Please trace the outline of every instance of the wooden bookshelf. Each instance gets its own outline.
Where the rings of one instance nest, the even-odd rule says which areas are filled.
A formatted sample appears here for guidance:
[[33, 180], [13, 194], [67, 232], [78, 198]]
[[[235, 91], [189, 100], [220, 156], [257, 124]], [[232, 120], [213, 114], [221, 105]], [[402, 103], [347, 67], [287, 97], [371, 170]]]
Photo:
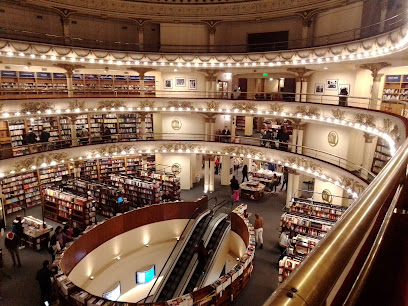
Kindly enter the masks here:
[[381, 138], [378, 138], [376, 149], [374, 153], [373, 163], [372, 166], [371, 170], [374, 174], [378, 174], [391, 158], [392, 157], [390, 151], [390, 149], [387, 142]]
[[295, 198], [291, 202], [289, 208], [289, 212], [299, 213], [310, 216], [312, 216], [331, 221], [337, 221], [347, 209], [347, 207], [335, 205], [328, 204], [311, 200]]

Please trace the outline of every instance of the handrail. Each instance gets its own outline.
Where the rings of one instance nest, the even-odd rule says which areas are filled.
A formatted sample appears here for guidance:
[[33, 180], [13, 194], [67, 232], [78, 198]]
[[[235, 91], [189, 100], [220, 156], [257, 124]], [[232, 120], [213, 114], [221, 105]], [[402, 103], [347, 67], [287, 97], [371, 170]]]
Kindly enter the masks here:
[[203, 204], [206, 204], [208, 209], [208, 204], [211, 200], [215, 199], [217, 201], [217, 197], [213, 197], [209, 199], [208, 199], [195, 208], [181, 234], [180, 235], [180, 239], [178, 239], [171, 252], [170, 253], [163, 266], [156, 278], [155, 282], [154, 282], [144, 300], [145, 304], [148, 297], [149, 297], [158, 280], [174, 252], [177, 247], [182, 239], [181, 239], [183, 236], [191, 221], [197, 212], [201, 208]]
[[387, 199], [395, 193], [401, 177], [406, 175], [408, 160], [408, 139], [406, 139], [402, 146], [398, 149], [395, 155], [351, 207], [306, 258], [302, 263], [269, 298], [264, 305], [320, 305], [325, 304], [326, 300], [343, 272], [349, 264], [351, 259], [366, 233], [374, 221], [377, 214], [383, 206]]
[[[275, 140], [244, 136], [235, 136], [227, 137], [217, 134], [198, 134], [176, 133], [147, 133], [143, 134], [129, 133], [124, 134], [111, 134], [111, 140], [104, 140], [104, 135], [91, 137], [86, 138], [89, 145], [125, 142], [126, 143], [134, 143], [142, 141], [158, 141], [163, 140], [186, 141], [194, 141], [196, 140], [210, 142], [214, 142], [230, 143], [230, 139], [236, 140], [230, 144], [241, 144], [262, 147], [261, 143], [273, 143], [275, 148], [289, 148], [285, 151], [291, 152], [292, 148], [297, 148], [291, 153], [298, 154], [300, 150], [302, 155], [321, 160], [326, 162], [348, 170], [357, 171], [356, 175], [364, 180], [375, 177], [375, 174], [361, 166], [334, 154], [310, 147], [297, 145], [285, 142], [280, 142]], [[72, 138], [68, 139], [51, 141], [47, 143], [40, 143], [18, 146], [11, 148], [16, 150], [20, 149], [30, 153], [21, 155], [23, 156], [62, 149], [66, 149], [74, 147], [82, 147], [87, 145], [81, 145], [80, 138]], [[0, 159], [14, 158], [5, 153], [11, 153], [10, 148], [4, 148], [0, 150]], [[129, 138], [126, 136], [135, 136], [139, 136], [139, 139]], [[153, 140], [146, 140], [145, 137], [151, 137]], [[95, 139], [101, 140], [95, 143]], [[121, 152], [117, 152], [119, 157]], [[99, 157], [104, 159], [104, 156]], [[229, 140], [227, 142], [223, 139]]]
[[[272, 43], [239, 44], [233, 45], [175, 45], [153, 44], [143, 44], [131, 42], [108, 41], [87, 39], [76, 37], [66, 37], [59, 35], [25, 30], [11, 29], [4, 27], [0, 27], [0, 38], [7, 39], [15, 39], [27, 42], [33, 42], [29, 39], [37, 40], [41, 43], [47, 43], [51, 41], [53, 45], [72, 46], [82, 48], [91, 48], [96, 49], [129, 51], [171, 53], [199, 53], [199, 52], [212, 53], [263, 52], [281, 50], [291, 50], [295, 49], [315, 47], [346, 42], [361, 39], [361, 37], [368, 38], [393, 30], [400, 26], [402, 26], [406, 18], [406, 13], [402, 12], [379, 22], [376, 22], [370, 25], [345, 31], [338, 32], [304, 39], [298, 39]], [[386, 31], [381, 30], [380, 24], [385, 24]]]

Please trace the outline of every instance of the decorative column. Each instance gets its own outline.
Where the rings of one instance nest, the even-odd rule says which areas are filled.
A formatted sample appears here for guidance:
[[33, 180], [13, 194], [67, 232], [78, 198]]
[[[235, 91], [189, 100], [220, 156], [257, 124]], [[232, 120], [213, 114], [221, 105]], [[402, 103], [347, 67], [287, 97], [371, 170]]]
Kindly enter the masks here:
[[204, 140], [206, 141], [210, 141], [210, 134], [209, 136], [211, 129], [211, 118], [207, 118], [209, 117], [205, 118], [205, 131]]
[[289, 205], [293, 196], [296, 196], [296, 192], [298, 191], [299, 187], [300, 176], [299, 173], [292, 169], [289, 169], [288, 177], [287, 190], [286, 203], [286, 207], [289, 207]]
[[302, 23], [302, 41], [300, 46], [294, 46], [295, 48], [306, 47], [307, 47], [311, 45], [309, 41], [311, 34], [311, 32], [312, 18], [320, 11], [316, 10], [313, 10], [309, 11], [305, 11], [301, 13], [303, 18]]
[[300, 125], [298, 126], [297, 141], [297, 152], [298, 154], [302, 154], [303, 137], [304, 129], [305, 125]]
[[63, 17], [61, 17], [61, 20], [64, 39], [65, 44], [69, 44], [71, 41], [70, 24], [70, 20], [67, 15]]
[[209, 191], [210, 177], [209, 173], [210, 169], [210, 159], [208, 155], [204, 156], [205, 161], [204, 162], [204, 193], [206, 193]]
[[229, 156], [221, 156], [221, 185], [225, 186], [229, 186], [230, 185], [231, 173], [230, 175], [231, 161], [231, 157]]
[[296, 84], [295, 97], [295, 101], [300, 102], [300, 101], [305, 102], [306, 102], [306, 95], [302, 96], [302, 93], [307, 93], [307, 85], [306, 74], [310, 75], [313, 71], [314, 70], [307, 69], [304, 67], [300, 67], [296, 68], [290, 68], [286, 69], [290, 72], [293, 72], [296, 76]]
[[[364, 132], [363, 136], [364, 136], [365, 140], [364, 144], [363, 153], [362, 167], [370, 172], [373, 160], [374, 153], [376, 145], [376, 143], [373, 143], [373, 138], [375, 138], [375, 136]], [[367, 173], [363, 170], [361, 174], [364, 179], [368, 179], [368, 173]]]
[[293, 126], [292, 134], [291, 145], [292, 143], [291, 147], [291, 151], [292, 153], [296, 153], [296, 149], [298, 133], [298, 125], [296, 124], [294, 125]]
[[213, 155], [211, 157], [210, 155], [209, 166], [209, 186], [208, 190], [210, 193], [214, 192], [215, 188], [214, 178], [215, 166], [215, 159]]
[[244, 135], [247, 136], [251, 137], [253, 134], [253, 117], [251, 116], [245, 116], [245, 128]]
[[76, 122], [77, 116], [73, 115], [72, 115], [69, 117], [70, 119], [71, 137], [72, 141], [72, 146], [77, 146], [79, 145], [78, 140], [76, 128]]
[[142, 155], [142, 168], [143, 170], [147, 170], [148, 168], [148, 164], [147, 157], [146, 155]]
[[381, 10], [380, 17], [380, 33], [384, 32], [385, 28], [385, 21], [387, 13], [388, 0], [381, 0], [380, 3]]
[[307, 97], [308, 81], [308, 77], [303, 77], [301, 85], [301, 99], [300, 97], [301, 102], [307, 102]]
[[216, 118], [215, 117], [211, 117], [210, 119], [209, 117], [210, 125], [210, 134], [209, 141], [215, 141], [215, 122]]
[[145, 140], [146, 129], [145, 117], [145, 113], [140, 113], [139, 115], [141, 119], [140, 126], [140, 131], [141, 133], [140, 138], [141, 140]]
[[126, 69], [137, 72], [139, 75], [140, 96], [142, 97], [146, 96], [145, 95], [144, 78], [146, 73], [151, 71], [155, 71], [155, 69], [149, 68], [143, 68], [135, 67], [131, 67]]
[[138, 26], [137, 31], [138, 29], [138, 40], [139, 48], [139, 52], [142, 51], [143, 51], [144, 39], [144, 29], [143, 25], [139, 25], [141, 26]]
[[248, 169], [248, 172], [251, 172], [252, 170], [252, 159], [250, 158], [244, 157], [243, 160], [243, 165], [247, 165]]
[[216, 86], [217, 74], [224, 72], [224, 70], [218, 69], [202, 69], [197, 71], [206, 75], [206, 89], [205, 97], [209, 98], [210, 97], [214, 97], [215, 95]]
[[215, 41], [215, 35], [216, 31], [215, 27], [211, 26], [210, 28], [209, 26], [209, 49], [211, 53], [214, 49]]
[[77, 69], [84, 68], [85, 68], [85, 66], [79, 65], [75, 65], [59, 63], [60, 64], [54, 64], [54, 66], [64, 69], [66, 71], [65, 73], [67, 77], [67, 81], [68, 97], [73, 97], [73, 90], [72, 79], [73, 71]]
[[375, 109], [379, 110], [381, 107], [381, 102], [377, 100], [380, 99], [382, 95], [381, 94], [379, 90], [381, 85], [380, 82], [383, 75], [378, 72], [383, 68], [391, 66], [391, 64], [387, 62], [379, 62], [377, 63], [369, 63], [361, 65], [360, 64], [360, 68], [370, 70], [373, 78], [373, 84], [371, 94], [371, 98], [369, 106], [370, 109]]

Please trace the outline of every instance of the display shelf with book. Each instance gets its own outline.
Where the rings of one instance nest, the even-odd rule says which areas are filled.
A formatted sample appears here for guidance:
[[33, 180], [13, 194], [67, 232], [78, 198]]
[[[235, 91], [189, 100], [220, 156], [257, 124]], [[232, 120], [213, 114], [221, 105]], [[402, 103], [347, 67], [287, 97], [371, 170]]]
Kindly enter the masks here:
[[181, 189], [180, 184], [180, 178], [173, 174], [162, 171], [140, 170], [138, 177], [154, 180], [159, 183], [161, 195], [164, 195], [168, 190], [171, 201], [175, 201], [180, 200]]
[[237, 130], [241, 130], [244, 131], [245, 129], [245, 116], [236, 116], [236, 128]]
[[90, 136], [95, 139], [99, 138], [102, 136], [103, 132], [103, 121], [104, 123], [103, 115], [101, 114], [93, 114], [95, 115], [91, 115], [89, 120], [90, 124], [89, 128]]
[[284, 256], [279, 262], [279, 267], [278, 274], [279, 272], [278, 282], [281, 283], [300, 265], [303, 259], [304, 258], [293, 256]]
[[2, 192], [5, 198], [4, 205], [5, 209], [5, 213], [8, 214], [37, 205], [41, 204], [41, 198], [38, 181], [38, 175], [37, 171], [32, 171], [24, 173], [18, 175], [6, 177], [2, 179], [1, 183], [2, 187]]
[[98, 160], [88, 160], [84, 161], [79, 162], [80, 177], [83, 179], [88, 180], [98, 180], [99, 178], [99, 173]]
[[120, 157], [117, 158], [102, 158], [99, 160], [99, 164], [100, 178], [102, 180], [108, 178], [112, 174], [126, 174], [125, 159], [126, 158]]
[[337, 221], [347, 209], [347, 207], [343, 206], [328, 204], [307, 199], [293, 198], [290, 204], [289, 209], [290, 212], [299, 213], [306, 215], [318, 217], [324, 219]]
[[61, 146], [64, 147], [70, 146], [72, 142], [71, 140], [72, 138], [71, 123], [71, 119], [68, 117], [61, 116], [60, 118], [59, 116], [59, 123], [60, 139], [63, 140], [68, 140], [64, 142], [62, 142]]
[[311, 251], [317, 244], [321, 239], [321, 238], [314, 237], [306, 235], [298, 234], [292, 238], [292, 242], [290, 246], [286, 249], [287, 253], [287, 255], [293, 256], [297, 256], [301, 258], [305, 256], [311, 252]]
[[138, 134], [138, 129], [139, 125], [137, 120], [138, 114], [120, 114], [118, 118], [118, 133], [121, 134], [126, 134], [121, 137], [122, 142], [123, 141], [131, 141], [139, 139]]
[[131, 206], [136, 207], [140, 207], [159, 203], [161, 195], [160, 192], [160, 185], [156, 182], [149, 182], [145, 180], [121, 175], [111, 175], [107, 182], [108, 183], [119, 188], [124, 189], [126, 198], [128, 199]]
[[134, 176], [138, 175], [138, 174], [142, 168], [142, 161], [141, 157], [126, 157], [126, 174], [132, 175]]
[[392, 157], [390, 151], [389, 145], [388, 144], [384, 139], [380, 138], [378, 138], [376, 149], [374, 153], [374, 155], [372, 167], [371, 171], [375, 174], [378, 174], [391, 158]]
[[306, 215], [299, 213], [287, 212], [282, 215], [280, 223], [281, 231], [285, 224], [290, 224], [290, 230], [296, 233], [305, 234], [316, 237], [324, 237], [330, 229], [331, 229], [335, 222], [324, 219], [319, 218]]
[[29, 154], [29, 150], [28, 147], [24, 146], [25, 142], [25, 136], [27, 135], [27, 131], [25, 123], [26, 122], [22, 119], [20, 120], [18, 119], [14, 120], [9, 120], [8, 123], [9, 132], [11, 139], [11, 144], [12, 148], [13, 156], [19, 156], [27, 154]]
[[24, 234], [22, 238], [24, 244], [28, 247], [35, 250], [46, 249], [48, 246], [49, 236], [53, 229], [51, 225], [46, 224], [43, 220], [38, 219], [31, 216], [27, 216], [23, 218], [23, 232]]
[[44, 200], [44, 216], [47, 218], [60, 223], [66, 222], [72, 226], [77, 226], [84, 230], [87, 226], [96, 222], [96, 212], [95, 201], [88, 197], [78, 196], [69, 192], [59, 190], [55, 188], [45, 188], [42, 193]]
[[46, 188], [50, 186], [54, 186], [63, 183], [64, 178], [65, 180], [70, 176], [70, 172], [68, 168], [70, 166], [67, 164], [60, 164], [58, 165], [52, 166], [44, 168], [42, 168], [38, 170], [40, 182], [42, 188]]

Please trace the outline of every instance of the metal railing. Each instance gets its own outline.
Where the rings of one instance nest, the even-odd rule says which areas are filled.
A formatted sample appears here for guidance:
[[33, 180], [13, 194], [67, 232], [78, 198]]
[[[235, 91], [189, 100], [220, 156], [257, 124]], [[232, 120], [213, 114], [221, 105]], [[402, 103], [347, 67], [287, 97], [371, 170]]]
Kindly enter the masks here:
[[44, 33], [28, 30], [11, 29], [7, 27], [0, 27], [0, 38], [17, 40], [29, 42], [35, 42], [84, 48], [127, 51], [144, 52], [177, 53], [232, 53], [263, 52], [283, 50], [288, 50], [312, 47], [316, 47], [347, 42], [375, 36], [395, 29], [406, 24], [406, 12], [403, 12], [386, 19], [382, 22], [377, 22], [367, 26], [316, 37], [268, 43], [243, 44], [229, 45], [177, 45], [155, 44], [141, 44], [133, 42], [94, 40], [77, 37], [65, 37], [61, 35]]
[[[343, 216], [306, 258], [302, 263], [269, 298], [264, 305], [327, 305], [336, 293], [338, 287], [343, 281], [361, 247], [367, 239], [368, 234], [371, 230], [378, 216], [384, 218], [384, 215], [378, 215], [383, 208], [390, 204], [396, 193], [400, 183], [407, 179], [408, 150], [408, 138], [394, 156], [358, 199], [352, 205]], [[370, 267], [362, 268], [365, 275]], [[360, 289], [362, 285], [357, 279], [357, 285]], [[370, 254], [369, 262], [374, 255]], [[384, 233], [380, 230], [380, 235]]]
[[[77, 147], [82, 147], [88, 145], [92, 145], [114, 143], [135, 143], [139, 141], [158, 141], [162, 140], [167, 141], [197, 141], [218, 142], [228, 144], [235, 144], [255, 146], [295, 153], [323, 161], [349, 171], [364, 180], [371, 180], [375, 174], [361, 166], [339, 156], [320, 150], [305, 146], [294, 145], [287, 142], [280, 142], [276, 140], [253, 137], [241, 136], [225, 136], [217, 134], [200, 134], [178, 133], [151, 133], [141, 134], [131, 133], [129, 134], [112, 134], [108, 136], [92, 136], [85, 138], [76, 138], [52, 141], [45, 143], [39, 143], [17, 146], [12, 148], [0, 149], [0, 160], [19, 156], [17, 155], [13, 156], [13, 152], [22, 152], [22, 155], [27, 155]], [[121, 151], [116, 153], [120, 155]]]

